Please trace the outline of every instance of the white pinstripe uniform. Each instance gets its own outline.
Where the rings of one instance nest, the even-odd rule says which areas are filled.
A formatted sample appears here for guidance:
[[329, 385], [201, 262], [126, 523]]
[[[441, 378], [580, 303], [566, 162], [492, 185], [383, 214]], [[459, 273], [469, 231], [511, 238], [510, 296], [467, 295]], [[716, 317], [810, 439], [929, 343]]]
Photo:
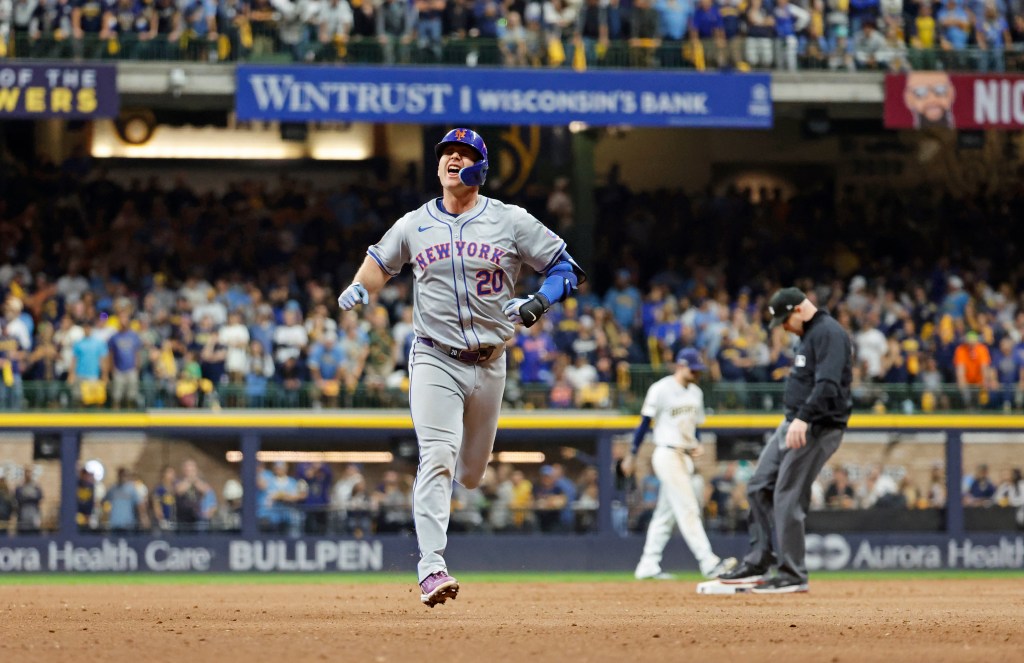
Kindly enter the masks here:
[[702, 522], [699, 502], [692, 483], [693, 461], [687, 452], [699, 446], [695, 428], [705, 421], [703, 391], [695, 384], [683, 385], [673, 376], [666, 376], [649, 388], [641, 410], [641, 416], [652, 418], [653, 424], [653, 440], [656, 447], [652, 457], [652, 467], [661, 484], [657, 504], [650, 523], [642, 556], [634, 574], [639, 578], [654, 577], [660, 574], [662, 556], [676, 523], [704, 575], [710, 573], [722, 560], [713, 552]]

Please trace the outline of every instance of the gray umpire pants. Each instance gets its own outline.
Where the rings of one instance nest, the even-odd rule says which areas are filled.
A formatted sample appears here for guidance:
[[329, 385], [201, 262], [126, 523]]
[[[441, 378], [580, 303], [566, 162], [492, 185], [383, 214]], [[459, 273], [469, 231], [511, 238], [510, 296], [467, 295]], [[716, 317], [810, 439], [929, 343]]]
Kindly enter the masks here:
[[[748, 484], [749, 512], [749, 527], [751, 550], [743, 561], [756, 566], [769, 566], [776, 562], [780, 573], [806, 582], [808, 577], [805, 559], [805, 520], [814, 481], [827, 461], [839, 449], [844, 429], [812, 425], [808, 428], [806, 446], [791, 450], [784, 445], [790, 421], [783, 421], [771, 436], [760, 456], [757, 467]], [[773, 530], [778, 539], [775, 549], [778, 554], [773, 555]]]

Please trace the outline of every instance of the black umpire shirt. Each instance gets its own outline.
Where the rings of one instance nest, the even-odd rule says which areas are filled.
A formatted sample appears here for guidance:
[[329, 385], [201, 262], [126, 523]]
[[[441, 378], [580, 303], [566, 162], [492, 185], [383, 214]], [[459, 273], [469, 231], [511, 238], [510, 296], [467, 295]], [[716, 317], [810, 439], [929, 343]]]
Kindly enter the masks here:
[[786, 382], [784, 395], [785, 415], [787, 420], [800, 419], [806, 423], [845, 428], [852, 410], [851, 386], [852, 374], [852, 346], [849, 336], [836, 320], [823, 310], [818, 310], [812, 318], [804, 324], [804, 332]]

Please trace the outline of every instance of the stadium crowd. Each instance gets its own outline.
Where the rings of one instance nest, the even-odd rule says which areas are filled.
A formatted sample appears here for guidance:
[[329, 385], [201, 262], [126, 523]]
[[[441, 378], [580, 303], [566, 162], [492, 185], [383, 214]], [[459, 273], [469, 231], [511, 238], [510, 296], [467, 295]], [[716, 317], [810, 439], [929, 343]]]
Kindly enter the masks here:
[[0, 0], [0, 54], [58, 57], [224, 60], [264, 59], [279, 56], [299, 62], [328, 61], [404, 63], [453, 61], [463, 64], [504, 64], [512, 66], [638, 66], [754, 68], [898, 69], [943, 67], [1003, 71], [1024, 42], [1024, 7], [1019, 0], [571, 0], [155, 0]]
[[[412, 343], [410, 276], [395, 278], [371, 306], [339, 315], [334, 297], [362, 259], [362, 248], [375, 242], [393, 220], [425, 198], [409, 173], [396, 185], [367, 178], [329, 191], [285, 176], [275, 186], [252, 180], [233, 182], [223, 194], [193, 190], [186, 182], [133, 181], [126, 186], [77, 158], [59, 168], [4, 161], [0, 182], [0, 299], [3, 303], [0, 343], [0, 408], [122, 407], [316, 407], [399, 406], [407, 394], [406, 359]], [[633, 193], [613, 173], [598, 191], [596, 264], [616, 266], [611, 270], [592, 269], [591, 283], [510, 342], [507, 404], [522, 407], [634, 407], [637, 396], [683, 346], [699, 349], [711, 369], [705, 379], [711, 402], [720, 409], [767, 409], [793, 360], [794, 337], [765, 325], [765, 294], [792, 279], [848, 329], [856, 349], [854, 395], [858, 409], [1024, 409], [1024, 274], [1012, 228], [1024, 209], [1021, 190], [957, 196], [932, 192], [846, 191], [837, 199], [814, 190], [785, 200], [779, 192], [709, 191], [691, 198], [681, 191]], [[572, 203], [560, 183], [529, 186], [516, 200], [561, 233], [573, 232]], [[529, 292], [536, 284], [524, 277], [519, 286]], [[687, 247], [666, 257], [663, 246]]]
[[[288, 463], [280, 461], [257, 466], [257, 515], [260, 531], [290, 536], [338, 534], [358, 536], [389, 533], [412, 534], [412, 474], [397, 464], [372, 470], [357, 463], [338, 465], [320, 462]], [[76, 520], [81, 532], [109, 532], [117, 534], [173, 532], [181, 533], [236, 532], [241, 529], [242, 485], [238, 479], [227, 479], [219, 492], [203, 475], [196, 461], [188, 458], [179, 469], [166, 465], [151, 486], [126, 467], [117, 468], [114, 478], [105, 484], [89, 463], [78, 469]], [[595, 531], [599, 496], [597, 469], [590, 458], [567, 463], [555, 462], [539, 466], [492, 463], [478, 489], [453, 486], [451, 530], [456, 532], [583, 533]], [[825, 469], [813, 485], [810, 510], [942, 509], [946, 500], [945, 476], [941, 464], [934, 465], [926, 486], [918, 486], [901, 465], [839, 465]], [[750, 462], [718, 462], [706, 480], [699, 471], [692, 476], [709, 531], [744, 530], [747, 506], [746, 483], [754, 469]], [[55, 528], [55, 523], [44, 517], [44, 496], [36, 467], [13, 468], [6, 464], [0, 474], [0, 536], [8, 532], [28, 535]], [[1024, 526], [1024, 478], [1020, 467], [1005, 467], [994, 478], [984, 463], [963, 476], [963, 506], [1015, 508], [1018, 525]], [[645, 532], [660, 493], [658, 479], [649, 471], [638, 479], [621, 479], [612, 500], [613, 524], [620, 534]]]

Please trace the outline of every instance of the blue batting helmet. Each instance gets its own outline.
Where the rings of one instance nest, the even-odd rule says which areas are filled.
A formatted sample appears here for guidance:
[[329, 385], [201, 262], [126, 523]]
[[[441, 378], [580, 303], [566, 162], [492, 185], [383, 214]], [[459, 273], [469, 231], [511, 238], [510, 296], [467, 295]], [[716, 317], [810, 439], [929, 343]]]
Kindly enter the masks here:
[[477, 161], [471, 166], [461, 169], [459, 175], [462, 182], [468, 186], [482, 186], [486, 179], [488, 168], [488, 156], [486, 144], [480, 135], [472, 130], [464, 128], [457, 128], [448, 132], [444, 137], [435, 147], [435, 155], [439, 160], [445, 147], [451, 144], [462, 144], [471, 147], [478, 155]]
[[692, 371], [702, 371], [707, 368], [703, 363], [699, 353], [695, 348], [684, 348], [678, 352], [675, 363], [687, 366]]

